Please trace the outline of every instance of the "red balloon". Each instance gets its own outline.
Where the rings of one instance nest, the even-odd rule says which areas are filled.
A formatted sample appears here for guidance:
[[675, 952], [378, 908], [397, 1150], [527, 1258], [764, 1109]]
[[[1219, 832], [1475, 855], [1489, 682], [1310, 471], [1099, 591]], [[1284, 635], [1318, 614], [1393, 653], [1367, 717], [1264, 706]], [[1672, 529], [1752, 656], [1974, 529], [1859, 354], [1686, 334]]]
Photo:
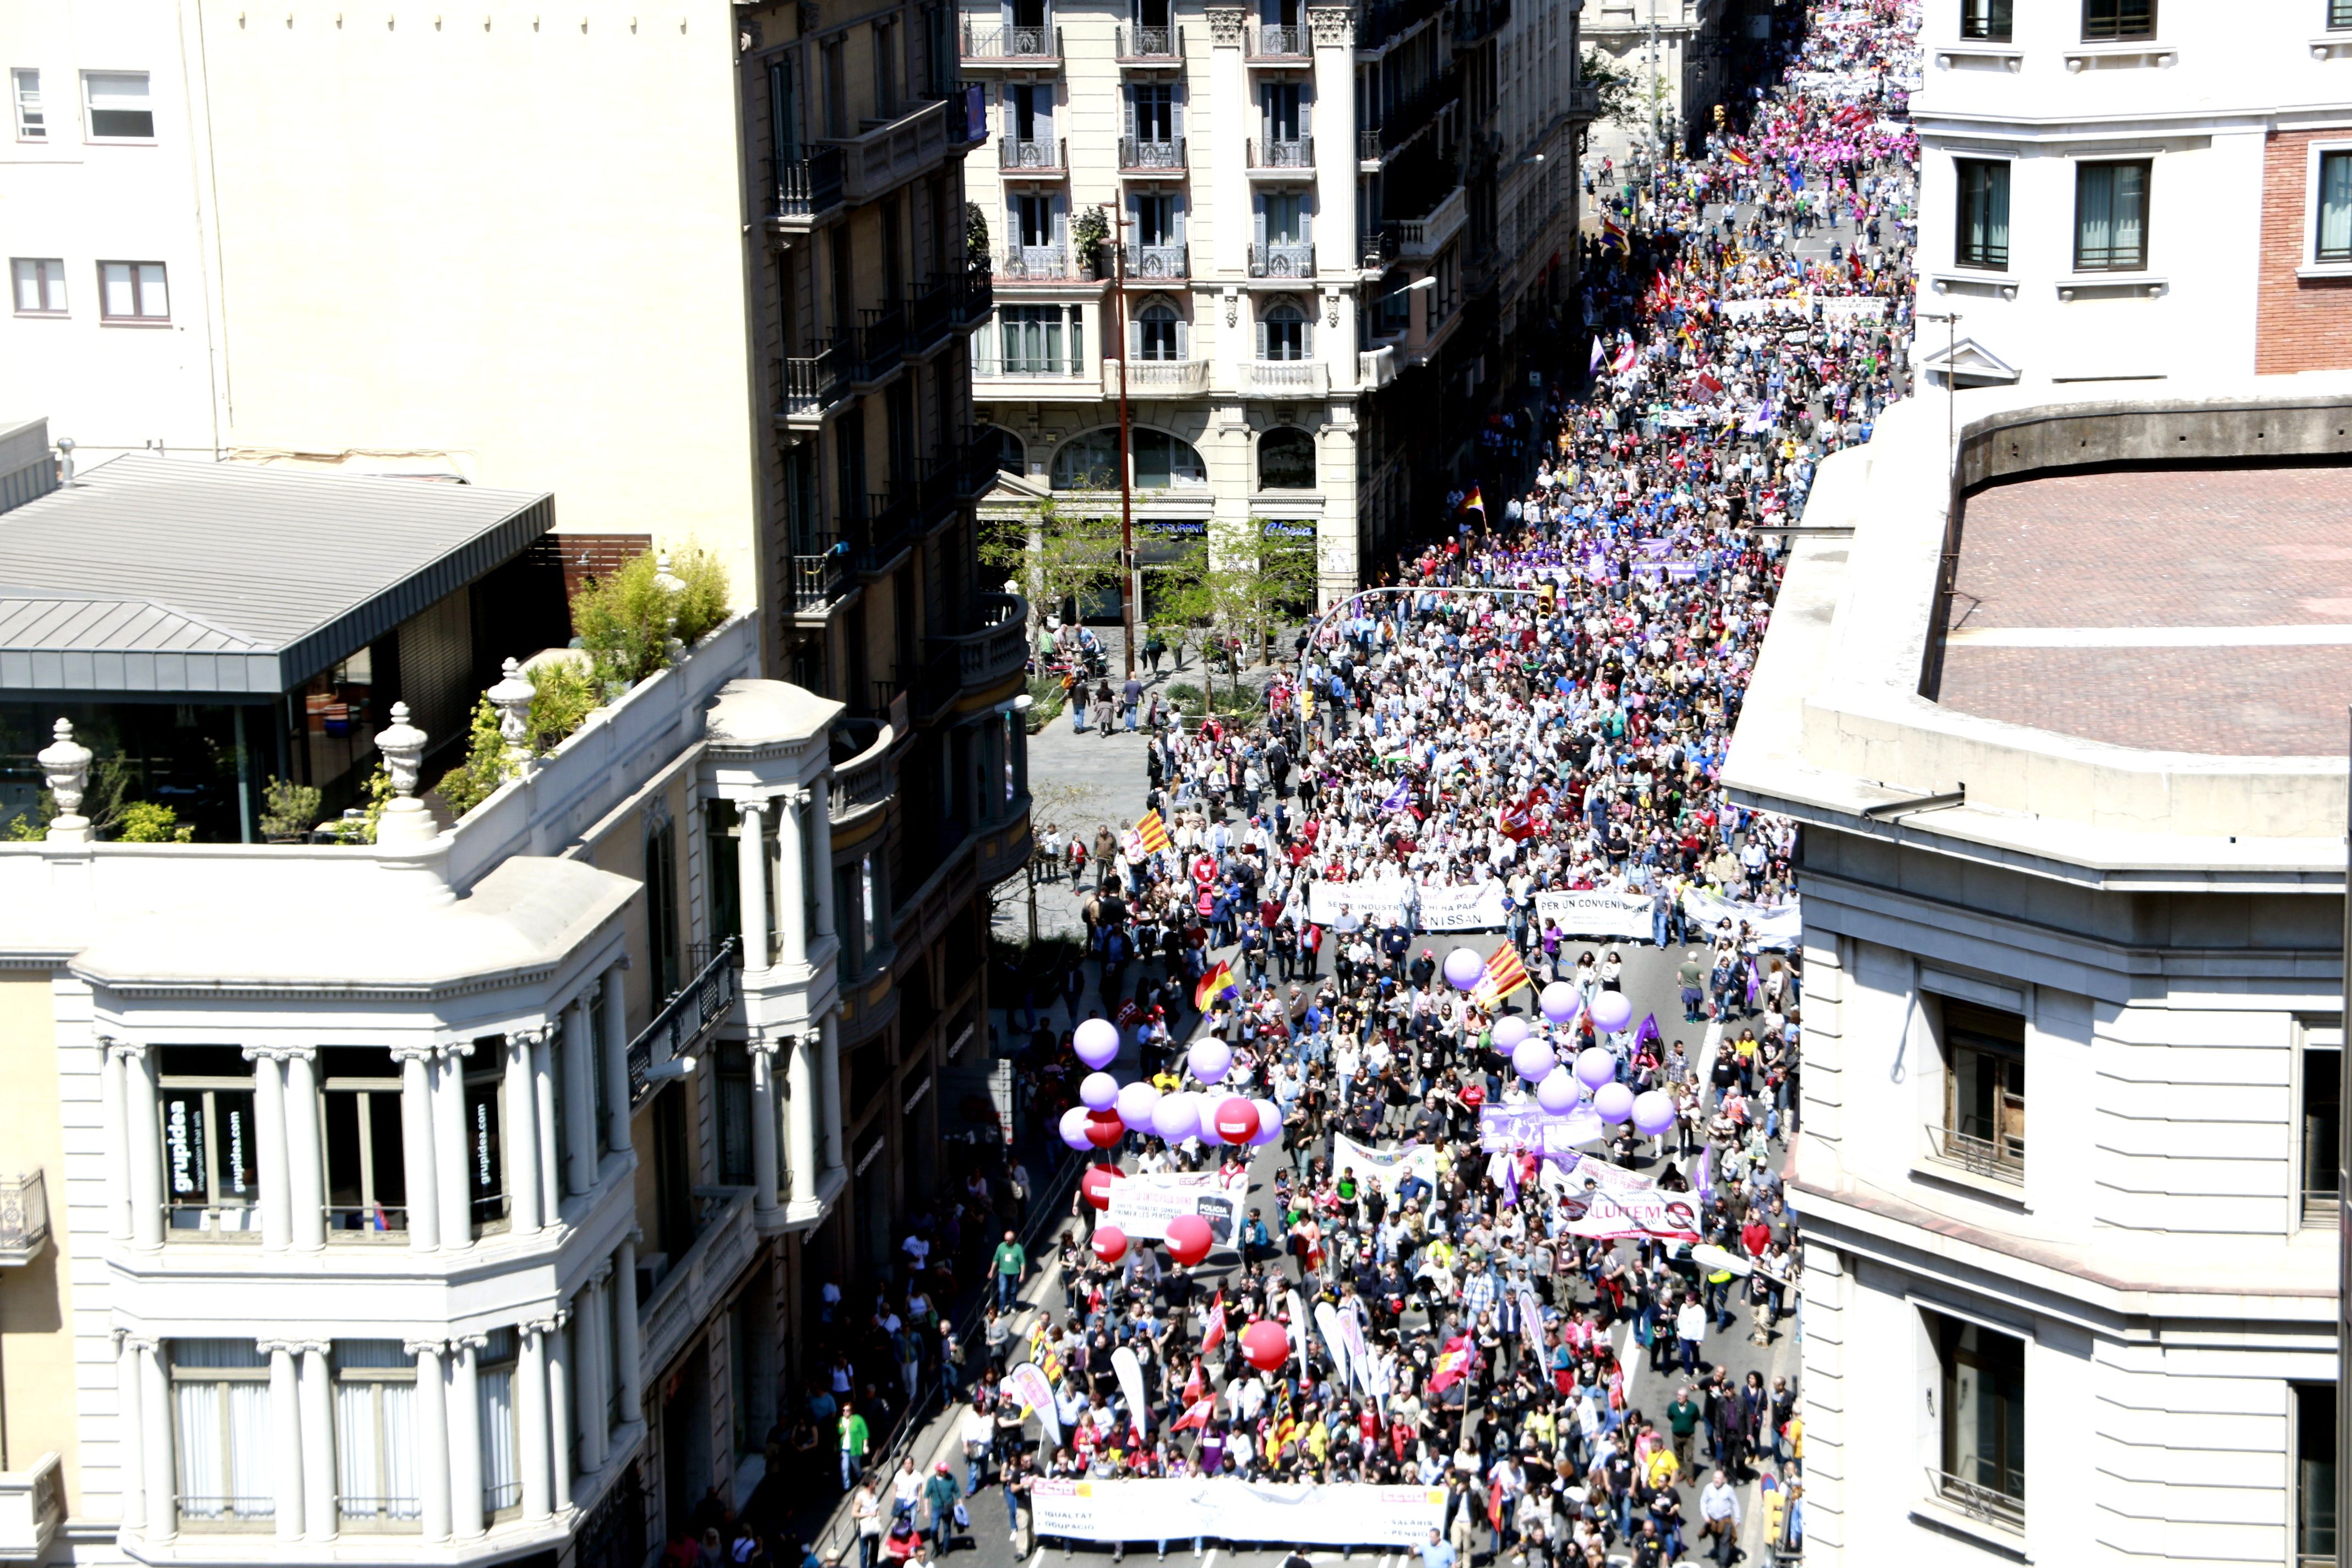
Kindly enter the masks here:
[[1098, 1211], [1106, 1211], [1108, 1205], [1110, 1187], [1114, 1182], [1124, 1178], [1126, 1173], [1114, 1165], [1089, 1165], [1082, 1175], [1080, 1186], [1086, 1202]]
[[1282, 1365], [1290, 1352], [1286, 1335], [1280, 1324], [1269, 1320], [1260, 1320], [1250, 1324], [1241, 1334], [1241, 1344], [1244, 1357], [1253, 1366], [1262, 1371], [1271, 1371]]
[[1097, 1257], [1106, 1263], [1117, 1263], [1129, 1249], [1129, 1239], [1123, 1231], [1115, 1226], [1103, 1226], [1097, 1227], [1092, 1239], [1092, 1247]]
[[1234, 1096], [1218, 1104], [1214, 1117], [1215, 1129], [1221, 1140], [1231, 1144], [1246, 1146], [1255, 1135], [1259, 1127], [1259, 1117], [1255, 1106], [1246, 1099]]
[[1475, 1110], [1482, 1106], [1486, 1097], [1486, 1092], [1482, 1086], [1475, 1083], [1464, 1086], [1459, 1097], [1464, 1103]]
[[1088, 1141], [1097, 1149], [1108, 1149], [1116, 1145], [1126, 1134], [1125, 1124], [1114, 1110], [1089, 1111], [1086, 1131]]
[[1179, 1263], [1189, 1266], [1199, 1263], [1207, 1256], [1213, 1246], [1213, 1235], [1209, 1221], [1197, 1214], [1177, 1215], [1167, 1225], [1165, 1240], [1169, 1250]]

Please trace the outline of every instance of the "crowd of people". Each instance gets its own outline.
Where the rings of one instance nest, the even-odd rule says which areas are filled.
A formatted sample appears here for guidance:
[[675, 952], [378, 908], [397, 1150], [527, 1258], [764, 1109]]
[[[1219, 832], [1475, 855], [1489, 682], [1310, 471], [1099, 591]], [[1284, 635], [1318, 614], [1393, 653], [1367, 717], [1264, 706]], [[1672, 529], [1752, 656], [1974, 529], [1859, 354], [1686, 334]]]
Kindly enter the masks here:
[[[837, 1458], [864, 1564], [946, 1553], [992, 1485], [1016, 1538], [1038, 1478], [1234, 1475], [1268, 1480], [1407, 1482], [1445, 1489], [1445, 1521], [1423, 1554], [1437, 1568], [1486, 1553], [1511, 1568], [1738, 1558], [1743, 1519], [1760, 1508], [1776, 1546], [1801, 1531], [1802, 1423], [1792, 1376], [1735, 1347], [1782, 1345], [1795, 1331], [1801, 1233], [1782, 1180], [1801, 1068], [1803, 973], [1787, 941], [1794, 828], [1734, 805], [1720, 773], [1772, 608], [1782, 549], [1822, 457], [1867, 436], [1907, 356], [1915, 146], [1904, 110], [1917, 68], [1913, 0], [1814, 6], [1773, 78], [1688, 156], [1595, 183], [1601, 219], [1580, 269], [1589, 384], [1556, 398], [1532, 479], [1508, 495], [1493, 472], [1462, 495], [1450, 530], [1306, 635], [1254, 721], [1143, 722], [1153, 825], [1040, 833], [1049, 867], [1083, 902], [1093, 980], [1075, 963], [1059, 994], [1013, 999], [1025, 1093], [1045, 1124], [1078, 1094], [1070, 1030], [1090, 1015], [1117, 1020], [1162, 1089], [1193, 1089], [1186, 1047], [1212, 1034], [1233, 1047], [1220, 1092], [1268, 1098], [1282, 1109], [1280, 1142], [1256, 1158], [1230, 1250], [1190, 1268], [1150, 1244], [1104, 1263], [1087, 1245], [1097, 1215], [1081, 1196], [1055, 1258], [1032, 1258], [996, 1227], [1012, 1170], [967, 1194], [943, 1249], [998, 1281], [978, 1344], [908, 1331], [915, 1301], [839, 1302], [844, 1354], [784, 1445]], [[1569, 1153], [1497, 1142], [1486, 1114], [1532, 1103], [1494, 1031], [1554, 980], [1576, 992], [1576, 1017], [1549, 1030], [1559, 1057], [1605, 1048], [1619, 1083], [1671, 1100], [1673, 1122], [1644, 1134], [1627, 1121]], [[960, 1391], [962, 1468], [866, 1472], [867, 1415], [911, 1356]], [[1498, 894], [1499, 934], [1530, 981], [1502, 994], [1448, 984], [1443, 957], [1464, 940], [1416, 919], [1433, 889]], [[1673, 950], [1680, 1015], [1596, 1026], [1638, 942]], [[1601, 1187], [1659, 1194], [1682, 1219], [1632, 1237], [1590, 1222]], [[1118, 1155], [1132, 1172], [1202, 1168], [1254, 1152], [1130, 1135]], [[1646, 913], [1641, 936], [1583, 930], [1543, 895], [1598, 892]], [[1261, 1371], [1240, 1354], [1245, 1324], [1275, 1319], [1308, 1352]], [[1313, 1323], [1325, 1305], [1360, 1326], [1370, 1358], [1343, 1376]], [[1003, 1383], [1024, 1361], [1052, 1381], [1058, 1444]], [[1058, 1294], [1031, 1309], [1014, 1299], [1020, 1282], [1050, 1263]], [[1112, 1365], [1122, 1346], [1139, 1358], [1141, 1408]]]

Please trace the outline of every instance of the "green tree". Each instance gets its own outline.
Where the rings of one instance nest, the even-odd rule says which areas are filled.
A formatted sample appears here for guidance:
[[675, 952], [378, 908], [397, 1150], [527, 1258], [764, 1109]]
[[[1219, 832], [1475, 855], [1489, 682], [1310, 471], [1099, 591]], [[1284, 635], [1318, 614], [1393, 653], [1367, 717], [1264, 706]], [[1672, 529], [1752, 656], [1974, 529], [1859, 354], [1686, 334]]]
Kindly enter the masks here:
[[710, 551], [689, 544], [672, 556], [671, 574], [682, 584], [674, 590], [663, 584], [656, 558], [649, 553], [634, 558], [617, 571], [582, 588], [572, 600], [572, 628], [590, 657], [594, 683], [613, 697], [668, 665], [671, 636], [689, 648], [728, 616], [729, 593], [725, 567]]
[[194, 841], [194, 826], [178, 825], [176, 812], [173, 807], [149, 802], [133, 802], [124, 809], [118, 837], [124, 843], [186, 843]]
[[1118, 519], [1089, 509], [1061, 510], [1048, 500], [1027, 511], [1003, 515], [984, 521], [979, 548], [982, 564], [1023, 583], [1030, 597], [1043, 607], [1055, 609], [1065, 601], [1118, 588], [1120, 534]]
[[1645, 96], [1637, 87], [1631, 71], [1590, 47], [1582, 54], [1579, 68], [1580, 80], [1595, 90], [1600, 112], [1599, 119], [1626, 128], [1637, 127], [1648, 121]]
[[259, 824], [265, 839], [298, 837], [308, 831], [319, 819], [322, 793], [316, 787], [298, 784], [272, 776], [265, 784]]

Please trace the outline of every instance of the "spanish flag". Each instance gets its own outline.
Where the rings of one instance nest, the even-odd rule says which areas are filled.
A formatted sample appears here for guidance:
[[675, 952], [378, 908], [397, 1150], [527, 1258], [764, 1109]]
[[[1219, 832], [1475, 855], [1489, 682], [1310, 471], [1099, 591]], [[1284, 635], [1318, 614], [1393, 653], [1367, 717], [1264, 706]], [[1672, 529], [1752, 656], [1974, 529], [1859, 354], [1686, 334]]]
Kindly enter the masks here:
[[1465, 511], [1477, 510], [1484, 519], [1485, 510], [1480, 486], [1475, 484], [1462, 502], [1461, 510]]
[[1755, 160], [1736, 147], [1727, 150], [1726, 154], [1728, 161], [1741, 167], [1752, 167]]
[[1507, 941], [1487, 961], [1473, 994], [1480, 1005], [1490, 1010], [1509, 995], [1530, 982], [1515, 945]]
[[1137, 824], [1137, 829], [1146, 852], [1156, 853], [1166, 851], [1171, 847], [1171, 841], [1160, 815], [1155, 810], [1148, 810]]
[[1229, 962], [1220, 961], [1203, 977], [1196, 988], [1194, 1005], [1197, 1011], [1206, 1012], [1220, 996], [1235, 988]]

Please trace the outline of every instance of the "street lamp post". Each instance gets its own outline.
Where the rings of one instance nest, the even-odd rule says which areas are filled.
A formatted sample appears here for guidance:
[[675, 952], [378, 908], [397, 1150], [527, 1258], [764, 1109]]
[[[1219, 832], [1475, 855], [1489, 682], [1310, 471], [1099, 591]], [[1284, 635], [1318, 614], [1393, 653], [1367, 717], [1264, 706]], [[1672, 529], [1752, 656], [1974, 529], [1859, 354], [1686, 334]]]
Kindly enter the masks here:
[[1135, 568], [1131, 508], [1131, 452], [1128, 370], [1129, 349], [1125, 316], [1124, 236], [1128, 224], [1116, 201], [1103, 204], [1109, 213], [1114, 251], [1114, 343], [1118, 356], [1118, 390], [1119, 467], [1121, 502], [1120, 594], [1126, 678], [1134, 678], [1137, 633], [1135, 596]]

